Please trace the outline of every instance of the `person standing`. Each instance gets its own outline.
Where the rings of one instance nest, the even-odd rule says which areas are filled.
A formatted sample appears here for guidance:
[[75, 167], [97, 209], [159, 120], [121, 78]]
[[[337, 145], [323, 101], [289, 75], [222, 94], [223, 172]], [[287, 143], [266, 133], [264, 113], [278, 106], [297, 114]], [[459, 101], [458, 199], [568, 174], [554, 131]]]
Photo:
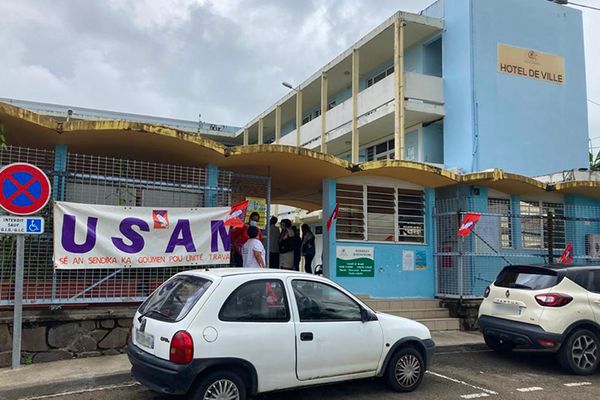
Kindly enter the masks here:
[[251, 226], [246, 230], [249, 238], [243, 246], [241, 251], [243, 262], [243, 268], [266, 268], [265, 259], [265, 250], [261, 241], [257, 238], [259, 234], [259, 230], [256, 226]]
[[279, 255], [279, 238], [281, 233], [279, 229], [276, 225], [278, 221], [277, 217], [273, 216], [270, 218], [269, 233], [269, 268], [280, 268]]
[[300, 264], [302, 256], [301, 254], [302, 240], [299, 230], [297, 226], [292, 226], [292, 229], [294, 233], [293, 242], [294, 246], [293, 265], [295, 271], [299, 271], [300, 269]]
[[262, 234], [258, 228], [258, 223], [260, 219], [260, 214], [256, 212], [252, 212], [250, 215], [248, 224], [244, 224], [244, 226], [239, 228], [235, 228], [231, 233], [230, 239], [232, 244], [233, 262], [235, 267], [242, 267], [243, 265], [242, 248], [249, 239], [248, 232], [249, 227], [256, 227], [258, 232], [258, 236], [257, 237], [259, 241], [262, 240]]
[[294, 233], [291, 227], [292, 225], [290, 219], [283, 219], [281, 222], [281, 232], [279, 238], [279, 246], [280, 268], [288, 270], [293, 270], [294, 266]]
[[304, 266], [305, 272], [312, 274], [312, 262], [315, 256], [316, 251], [315, 246], [315, 236], [312, 232], [309, 225], [304, 224], [301, 226], [302, 236], [302, 242], [301, 251], [304, 258]]

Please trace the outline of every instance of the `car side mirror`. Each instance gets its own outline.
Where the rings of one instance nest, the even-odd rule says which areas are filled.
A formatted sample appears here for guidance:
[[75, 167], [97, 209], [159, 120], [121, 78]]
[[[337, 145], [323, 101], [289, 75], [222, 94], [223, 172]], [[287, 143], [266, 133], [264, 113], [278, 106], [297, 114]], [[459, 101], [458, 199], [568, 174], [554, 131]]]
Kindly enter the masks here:
[[361, 321], [364, 323], [370, 321], [375, 321], [377, 320], [377, 316], [370, 311], [366, 309], [361, 307]]

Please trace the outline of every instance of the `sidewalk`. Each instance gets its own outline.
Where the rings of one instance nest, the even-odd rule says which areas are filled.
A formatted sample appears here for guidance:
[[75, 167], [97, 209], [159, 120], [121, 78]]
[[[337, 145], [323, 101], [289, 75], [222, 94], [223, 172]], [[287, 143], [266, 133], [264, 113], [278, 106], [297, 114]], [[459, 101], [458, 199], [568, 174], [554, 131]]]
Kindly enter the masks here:
[[[79, 359], [75, 359], [29, 365], [16, 370], [8, 368], [0, 369], [0, 400], [14, 400], [94, 388], [95, 387], [128, 383], [133, 381], [130, 375], [130, 364], [126, 354], [114, 356], [107, 356]], [[445, 352], [479, 350], [486, 348], [482, 337], [479, 333], [473, 332], [447, 331], [449, 332], [433, 332], [433, 338], [437, 346], [437, 352]]]

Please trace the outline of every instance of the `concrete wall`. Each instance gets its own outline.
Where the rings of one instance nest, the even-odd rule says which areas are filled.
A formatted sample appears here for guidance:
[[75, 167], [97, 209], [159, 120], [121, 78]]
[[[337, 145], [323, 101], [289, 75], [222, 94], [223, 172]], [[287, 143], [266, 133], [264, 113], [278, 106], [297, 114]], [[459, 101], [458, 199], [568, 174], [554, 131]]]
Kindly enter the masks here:
[[[326, 228], [326, 222], [335, 207], [336, 199], [336, 180], [326, 179], [323, 185], [323, 248], [324, 274], [354, 293], [367, 294], [376, 298], [390, 298], [401, 297], [416, 298], [421, 297], [426, 298], [435, 296], [435, 271], [433, 254], [434, 240], [434, 226], [432, 217], [435, 194], [433, 190], [426, 189], [427, 214], [426, 225], [426, 244], [409, 244], [336, 240], [336, 227], [334, 223], [329, 233]], [[337, 246], [366, 247], [374, 247], [375, 277], [337, 277], [336, 272], [336, 250]], [[414, 251], [424, 251], [426, 260], [426, 268], [421, 270], [403, 271], [402, 266], [402, 254], [403, 250]]]
[[[582, 21], [581, 11], [542, 0], [488, 0], [484, 1], [464, 0], [445, 1], [444, 15], [438, 15], [442, 9], [438, 5], [427, 10], [429, 14], [444, 18], [446, 29], [443, 36], [443, 67], [446, 113], [445, 125], [444, 160], [448, 167], [458, 167], [466, 171], [474, 171], [497, 167], [529, 176], [587, 166], [587, 144], [588, 132]], [[565, 57], [565, 84], [561, 85], [499, 73], [497, 69], [497, 47], [499, 43], [550, 53]]]

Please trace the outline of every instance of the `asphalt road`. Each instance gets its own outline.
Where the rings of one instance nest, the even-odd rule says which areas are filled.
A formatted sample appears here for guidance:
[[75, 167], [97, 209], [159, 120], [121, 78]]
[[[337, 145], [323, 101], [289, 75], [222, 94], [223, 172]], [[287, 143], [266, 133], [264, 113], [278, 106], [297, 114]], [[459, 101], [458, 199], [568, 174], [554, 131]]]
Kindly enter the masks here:
[[[581, 377], [565, 374], [560, 368], [554, 355], [526, 352], [515, 352], [509, 355], [500, 355], [487, 351], [481, 352], [462, 352], [437, 354], [432, 365], [419, 389], [411, 394], [400, 394], [389, 391], [382, 382], [375, 380], [364, 380], [314, 388], [262, 395], [256, 400], [352, 399], [363, 400], [412, 398], [421, 400], [448, 399], [469, 399], [486, 398], [490, 400], [499, 399], [547, 400], [556, 399], [600, 400], [600, 371], [591, 376]], [[138, 400], [179, 400], [179, 398], [155, 394], [136, 384], [126, 386], [107, 388], [85, 392], [55, 396], [51, 398], [62, 400], [76, 400], [106, 398], [113, 400], [133, 399]]]

